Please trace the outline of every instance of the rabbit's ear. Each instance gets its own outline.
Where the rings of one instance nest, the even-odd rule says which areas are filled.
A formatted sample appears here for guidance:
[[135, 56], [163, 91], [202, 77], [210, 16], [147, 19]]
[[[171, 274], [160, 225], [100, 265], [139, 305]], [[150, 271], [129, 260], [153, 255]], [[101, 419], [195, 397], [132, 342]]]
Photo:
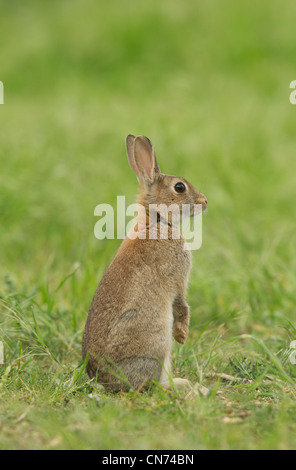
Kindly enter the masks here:
[[157, 178], [160, 172], [156, 159], [155, 153], [152, 144], [148, 138], [140, 135], [135, 138], [134, 143], [134, 160], [136, 164], [137, 170], [137, 176], [141, 178], [144, 182], [153, 183]]
[[134, 150], [134, 146], [135, 136], [131, 135], [128, 135], [126, 138], [126, 147], [128, 160], [131, 168], [138, 177], [138, 169], [135, 162]]

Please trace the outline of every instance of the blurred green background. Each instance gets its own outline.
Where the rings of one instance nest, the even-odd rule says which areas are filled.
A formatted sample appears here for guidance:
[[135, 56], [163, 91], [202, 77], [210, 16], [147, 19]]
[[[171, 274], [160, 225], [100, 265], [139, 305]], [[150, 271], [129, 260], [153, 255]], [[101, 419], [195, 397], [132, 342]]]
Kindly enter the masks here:
[[[286, 360], [277, 358], [296, 337], [295, 322], [295, 210], [296, 188], [295, 129], [296, 107], [289, 102], [290, 82], [296, 79], [295, 62], [296, 39], [295, 32], [296, 4], [292, 2], [215, 0], [156, 1], [54, 0], [50, 2], [0, 0], [0, 80], [4, 83], [5, 103], [0, 106], [0, 294], [2, 299], [0, 336], [5, 342], [6, 364], [12, 364], [2, 397], [7, 393], [2, 422], [12, 426], [20, 393], [51, 407], [52, 388], [44, 397], [42, 393], [58, 371], [32, 349], [38, 330], [48, 351], [64, 364], [79, 364], [81, 336], [90, 302], [102, 274], [118, 248], [120, 241], [97, 241], [93, 235], [95, 206], [103, 202], [115, 205], [117, 195], [126, 195], [129, 203], [134, 201], [138, 185], [125, 156], [125, 136], [130, 133], [146, 135], [153, 141], [162, 172], [185, 177], [208, 197], [209, 207], [203, 219], [203, 246], [194, 256], [188, 299], [192, 312], [189, 346], [176, 350], [173, 363], [182, 376], [194, 376], [197, 366], [185, 359], [194, 355], [199, 371], [217, 367], [222, 372], [243, 354], [260, 363], [257, 379], [270, 367], [283, 379], [283, 372], [295, 378], [295, 369]], [[69, 433], [51, 447], [106, 447], [111, 448], [192, 446], [201, 447], [293, 447], [294, 441], [287, 434], [289, 414], [281, 410], [273, 415], [261, 437], [256, 434], [262, 414], [243, 430], [205, 427], [204, 434], [170, 425], [172, 430], [156, 444], [151, 422], [140, 438], [113, 435], [113, 440], [92, 441], [92, 424], [84, 424], [91, 436], [75, 441], [71, 428], [72, 418], [62, 414], [61, 423], [69, 422]], [[272, 354], [266, 357], [252, 341], [243, 341], [225, 352], [216, 350], [224, 342], [245, 334], [257, 335]], [[23, 425], [28, 434], [32, 427], [37, 434], [36, 447], [46, 447], [50, 440], [37, 419]], [[4, 428], [3, 447], [29, 447], [22, 429], [9, 437]], [[13, 373], [15, 361], [20, 361], [20, 350], [32, 359], [31, 363]], [[48, 372], [41, 387], [36, 378], [44, 361]], [[85, 392], [81, 392], [79, 400], [82, 411], [89, 406]], [[16, 399], [11, 406], [11, 423], [6, 413], [8, 396]], [[105, 419], [118, 420], [118, 414], [109, 408]], [[205, 412], [198, 417], [207, 421], [209, 409], [203, 404]], [[204, 437], [212, 431], [218, 435], [212, 441]], [[277, 395], [270, 397], [272, 407], [280, 400]], [[217, 405], [218, 421], [225, 411]], [[282, 435], [270, 435], [272, 426]]]

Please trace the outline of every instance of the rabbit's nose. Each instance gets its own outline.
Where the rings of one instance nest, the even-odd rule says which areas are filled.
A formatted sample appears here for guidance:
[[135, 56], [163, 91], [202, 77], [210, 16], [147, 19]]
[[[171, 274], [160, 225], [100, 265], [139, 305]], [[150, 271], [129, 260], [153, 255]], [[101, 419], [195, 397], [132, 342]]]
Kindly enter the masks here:
[[200, 193], [198, 199], [198, 203], [203, 205], [202, 206], [203, 210], [205, 210], [207, 206], [208, 202], [207, 198], [204, 194]]

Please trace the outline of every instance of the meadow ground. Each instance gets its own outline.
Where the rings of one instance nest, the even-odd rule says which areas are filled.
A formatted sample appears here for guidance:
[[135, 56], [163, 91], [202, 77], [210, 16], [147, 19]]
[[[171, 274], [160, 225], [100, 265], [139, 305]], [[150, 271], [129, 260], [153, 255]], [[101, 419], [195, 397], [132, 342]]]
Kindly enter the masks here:
[[[6, 2], [1, 7], [0, 80], [4, 82], [5, 104], [0, 106], [0, 247], [0, 339], [4, 345], [4, 364], [0, 366], [0, 449], [291, 449], [296, 447], [296, 365], [291, 364], [289, 344], [296, 339], [295, 301], [296, 283], [295, 203], [296, 197], [295, 121], [296, 109], [289, 101], [289, 83], [295, 79], [295, 3], [271, 1], [168, 1], [52, 1]], [[111, 395], [98, 390], [85, 373], [81, 357], [82, 334], [89, 305], [100, 278], [119, 246], [120, 240], [98, 241], [93, 235], [95, 206], [101, 202], [116, 204], [116, 195], [124, 195], [133, 203], [137, 188], [136, 180], [127, 163], [124, 139], [128, 133], [148, 135], [155, 145], [161, 169], [187, 178], [209, 198], [209, 208], [203, 219], [203, 246], [194, 254], [188, 296], [192, 317], [189, 339], [185, 346], [174, 344], [173, 365], [175, 375], [203, 384], [210, 392], [187, 399], [185, 395], [158, 389], [152, 393]]]

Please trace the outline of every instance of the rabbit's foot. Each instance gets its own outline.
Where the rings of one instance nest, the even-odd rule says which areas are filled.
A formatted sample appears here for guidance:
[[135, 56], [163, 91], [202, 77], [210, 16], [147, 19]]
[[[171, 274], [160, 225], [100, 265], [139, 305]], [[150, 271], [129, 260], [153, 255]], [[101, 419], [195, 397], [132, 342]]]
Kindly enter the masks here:
[[187, 338], [189, 329], [187, 324], [176, 321], [174, 324], [173, 331], [173, 335], [175, 340], [181, 344], [184, 344]]
[[167, 389], [177, 388], [179, 390], [191, 390], [192, 388], [190, 381], [186, 379], [179, 378], [175, 378], [170, 381], [168, 380], [164, 382], [161, 383], [162, 387], [166, 388]]
[[192, 389], [191, 384], [189, 380], [180, 378], [174, 378], [173, 381], [175, 387], [179, 389]]

